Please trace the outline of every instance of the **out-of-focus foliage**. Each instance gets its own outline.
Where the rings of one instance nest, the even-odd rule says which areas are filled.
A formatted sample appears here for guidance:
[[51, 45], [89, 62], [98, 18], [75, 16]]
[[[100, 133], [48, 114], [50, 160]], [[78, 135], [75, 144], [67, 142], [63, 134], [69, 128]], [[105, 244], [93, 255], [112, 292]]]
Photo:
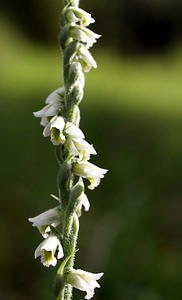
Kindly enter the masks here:
[[[126, 53], [131, 52], [133, 53], [142, 51], [147, 52], [151, 51], [155, 52], [161, 50], [165, 51], [170, 46], [181, 40], [182, 28], [182, 2], [178, 0], [159, 0], [155, 1], [137, 0], [113, 0], [112, 2], [104, 0], [95, 1], [81, 0], [81, 6], [91, 12], [97, 21], [92, 27], [103, 35], [101, 45], [114, 45], [118, 47]], [[1, 11], [7, 15], [18, 24], [20, 29], [28, 34], [32, 38], [40, 42], [55, 43], [55, 37], [59, 31], [58, 22], [58, 18], [62, 3], [62, 0], [38, 0], [34, 1], [30, 0], [1, 0]]]
[[[86, 138], [98, 151], [98, 155], [92, 161], [100, 166], [108, 167], [109, 171], [99, 187], [93, 192], [88, 194], [91, 204], [91, 211], [83, 214], [81, 221], [78, 256], [76, 267], [95, 272], [105, 271], [105, 275], [101, 281], [101, 289], [96, 291], [94, 299], [117, 300], [182, 300], [182, 294], [182, 241], [181, 237], [182, 219], [182, 141], [181, 137], [182, 119], [182, 92], [181, 88], [182, 68], [182, 50], [177, 47], [162, 55], [160, 51], [153, 56], [124, 57], [120, 55], [120, 48], [112, 49], [104, 47], [112, 37], [116, 44], [123, 48], [120, 37], [118, 24], [120, 7], [127, 6], [134, 10], [133, 1], [112, 1], [112, 8], [104, 1], [82, 1], [83, 6], [88, 8], [97, 19], [96, 25], [104, 35], [102, 40], [96, 46], [95, 57], [99, 67], [87, 75], [85, 95], [81, 108], [82, 115], [81, 126], [86, 134]], [[1, 145], [0, 149], [1, 165], [0, 174], [1, 190], [0, 233], [1, 237], [0, 250], [0, 300], [54, 300], [51, 288], [55, 272], [55, 268], [45, 269], [38, 260], [34, 260], [33, 253], [41, 239], [38, 232], [33, 231], [27, 219], [56, 204], [48, 193], [56, 194], [56, 182], [57, 164], [55, 160], [51, 143], [42, 136], [42, 129], [31, 113], [42, 107], [45, 99], [50, 92], [61, 85], [61, 62], [59, 49], [44, 46], [27, 39], [31, 36], [39, 40], [55, 41], [60, 2], [38, 1], [18, 2], [5, 0], [2, 11], [7, 11], [6, 21], [0, 21], [0, 90], [1, 108], [0, 113]], [[156, 5], [166, 7], [170, 6], [172, 19], [180, 23], [179, 18], [173, 16], [173, 7], [180, 7], [180, 1], [140, 1], [140, 7]], [[83, 293], [75, 291], [75, 299], [83, 299]], [[27, 32], [27, 25], [31, 19], [33, 24]], [[127, 42], [131, 50], [134, 41], [131, 34], [132, 43]], [[137, 51], [144, 48], [137, 42]], [[176, 43], [175, 37], [181, 26], [177, 26], [174, 37]], [[111, 24], [115, 30], [109, 30]], [[22, 24], [20, 30], [17, 23]], [[155, 28], [156, 35], [159, 27]], [[23, 23], [21, 15], [25, 18]]]

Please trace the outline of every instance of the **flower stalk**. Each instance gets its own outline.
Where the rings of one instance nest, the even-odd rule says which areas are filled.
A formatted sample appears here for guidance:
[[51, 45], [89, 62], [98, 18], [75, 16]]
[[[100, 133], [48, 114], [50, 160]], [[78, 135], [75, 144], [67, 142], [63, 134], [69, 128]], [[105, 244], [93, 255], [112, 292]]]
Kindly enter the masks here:
[[63, 9], [61, 13], [60, 20], [61, 28], [59, 38], [59, 43], [63, 59], [63, 86], [57, 89], [47, 97], [45, 107], [34, 113], [35, 117], [41, 118], [40, 124], [44, 127], [43, 132], [43, 137], [49, 137], [55, 149], [56, 158], [59, 165], [59, 169], [57, 177], [58, 193], [58, 197], [54, 196], [52, 197], [59, 201], [57, 206], [33, 218], [28, 218], [33, 227], [37, 227], [44, 239], [40, 244], [35, 251], [35, 259], [40, 255], [42, 264], [46, 267], [55, 266], [60, 262], [56, 277], [55, 290], [57, 300], [71, 300], [73, 287], [86, 292], [85, 299], [91, 299], [94, 294], [94, 289], [100, 287], [97, 281], [104, 273], [95, 274], [81, 270], [74, 269], [75, 258], [79, 228], [79, 220], [81, 216], [83, 206], [86, 212], [90, 209], [90, 204], [85, 192], [85, 185], [83, 179], [87, 179], [89, 182], [88, 188], [92, 190], [99, 185], [107, 170], [100, 168], [89, 162], [91, 155], [97, 155], [94, 147], [86, 141], [83, 133], [79, 127], [80, 119], [80, 114], [79, 105], [83, 98], [84, 93], [85, 77], [84, 73], [89, 71], [93, 68], [97, 68], [97, 65], [89, 50], [100, 36], [89, 29], [87, 27], [95, 21], [90, 14], [79, 7], [79, 0], [65, 0]]

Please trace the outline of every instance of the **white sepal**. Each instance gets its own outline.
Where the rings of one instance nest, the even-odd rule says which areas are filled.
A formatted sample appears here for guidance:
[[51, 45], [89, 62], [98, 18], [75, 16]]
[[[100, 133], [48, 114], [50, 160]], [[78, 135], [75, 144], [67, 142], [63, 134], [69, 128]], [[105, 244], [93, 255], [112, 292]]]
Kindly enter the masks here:
[[57, 207], [48, 210], [40, 214], [35, 217], [27, 219], [32, 223], [33, 228], [34, 227], [37, 227], [40, 232], [45, 239], [47, 237], [49, 232], [50, 232], [50, 225], [54, 227], [56, 227], [59, 225], [60, 221], [60, 210], [58, 205]]

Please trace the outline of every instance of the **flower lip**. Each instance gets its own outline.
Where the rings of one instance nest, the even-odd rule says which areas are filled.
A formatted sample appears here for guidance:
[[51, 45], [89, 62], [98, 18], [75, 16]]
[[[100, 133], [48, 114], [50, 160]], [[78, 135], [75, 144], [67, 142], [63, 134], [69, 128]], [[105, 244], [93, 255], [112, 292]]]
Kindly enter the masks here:
[[50, 265], [55, 266], [57, 263], [57, 259], [59, 259], [63, 257], [64, 255], [62, 246], [57, 236], [53, 235], [50, 235], [36, 248], [35, 253], [35, 258], [41, 256], [41, 261], [44, 266], [49, 267]]

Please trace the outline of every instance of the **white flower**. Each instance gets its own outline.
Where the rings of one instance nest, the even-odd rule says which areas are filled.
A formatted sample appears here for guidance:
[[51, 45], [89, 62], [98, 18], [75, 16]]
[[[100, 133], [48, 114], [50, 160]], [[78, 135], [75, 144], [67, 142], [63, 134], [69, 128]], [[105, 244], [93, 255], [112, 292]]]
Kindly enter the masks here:
[[65, 144], [65, 148], [67, 148], [70, 152], [71, 153], [75, 156], [79, 156], [80, 160], [87, 160], [90, 158], [90, 154], [97, 154], [92, 144], [91, 146], [88, 142], [81, 138], [77, 138], [69, 136], [67, 137]]
[[76, 26], [72, 26], [74, 27], [70, 29], [70, 36], [74, 39], [78, 40], [79, 42], [86, 43], [88, 49], [89, 48], [93, 46], [93, 45], [99, 37], [101, 37], [102, 36], [95, 33], [89, 29], [85, 27], [79, 25], [75, 25]]
[[62, 88], [59, 88], [50, 94], [47, 98], [45, 102], [47, 105], [40, 110], [36, 112], [34, 112], [34, 116], [36, 117], [40, 117], [41, 119], [41, 125], [45, 126], [49, 123], [48, 118], [49, 117], [57, 115], [60, 110], [63, 106], [64, 98], [64, 91], [65, 91], [64, 87], [60, 87]]
[[86, 141], [85, 141], [83, 133], [79, 127], [70, 122], [65, 122], [63, 117], [59, 116], [54, 116], [50, 121], [45, 127], [43, 133], [44, 137], [46, 137], [51, 136], [51, 140], [54, 145], [64, 144], [65, 149], [68, 149], [70, 153], [74, 156], [79, 156], [80, 160], [87, 160], [89, 159], [91, 154], [96, 154], [96, 152], [93, 146]]
[[95, 288], [99, 288], [100, 286], [97, 281], [98, 280], [103, 276], [103, 273], [98, 273], [96, 274], [88, 272], [78, 269], [79, 270], [72, 269], [66, 276], [67, 283], [72, 285], [74, 287], [82, 291], [85, 291], [86, 293], [85, 299], [89, 299], [88, 300], [92, 298], [94, 294], [94, 290]]
[[95, 20], [90, 16], [92, 15], [88, 13], [82, 9], [79, 8], [74, 6], [69, 6], [67, 10], [66, 11], [66, 17], [68, 21], [68, 22], [73, 23], [71, 22], [75, 23], [79, 22], [83, 25], [86, 26], [90, 25], [90, 24], [95, 22]]
[[92, 56], [87, 48], [83, 45], [81, 45], [78, 51], [78, 55], [80, 59], [81, 60], [83, 65], [83, 69], [85, 72], [89, 72], [91, 68], [97, 68], [97, 66], [96, 62]]
[[66, 149], [68, 149], [72, 155], [77, 156], [82, 160], [83, 159], [87, 160], [90, 158], [90, 154], [96, 154], [96, 152], [93, 146], [88, 143], [88, 142], [84, 140], [84, 135], [80, 128], [73, 124], [74, 123], [67, 122], [64, 131], [64, 133], [66, 137], [66, 140], [64, 145]]
[[63, 130], [65, 126], [65, 122], [63, 118], [64, 117], [58, 116], [54, 116], [46, 126], [44, 129], [43, 133], [44, 137], [46, 137], [51, 136], [51, 140], [54, 145], [64, 144], [65, 140], [65, 137], [63, 133]]
[[33, 227], [37, 227], [40, 232], [45, 239], [47, 237], [49, 232], [50, 232], [50, 225], [54, 227], [56, 227], [59, 225], [60, 221], [60, 210], [58, 205], [57, 207], [48, 210], [42, 213], [35, 217], [27, 219], [34, 224], [32, 224]]
[[46, 267], [49, 267], [50, 265], [55, 266], [57, 263], [57, 259], [59, 259], [63, 257], [64, 255], [62, 246], [57, 236], [51, 235], [50, 235], [39, 245], [35, 251], [35, 258], [38, 258], [36, 257], [41, 256], [41, 260], [42, 264]]
[[106, 174], [108, 170], [100, 168], [93, 164], [88, 162], [89, 161], [82, 161], [76, 163], [73, 168], [73, 173], [78, 176], [80, 176], [89, 180], [90, 181], [90, 185], [87, 187], [92, 190], [100, 184], [100, 180], [104, 177], [104, 174]]

